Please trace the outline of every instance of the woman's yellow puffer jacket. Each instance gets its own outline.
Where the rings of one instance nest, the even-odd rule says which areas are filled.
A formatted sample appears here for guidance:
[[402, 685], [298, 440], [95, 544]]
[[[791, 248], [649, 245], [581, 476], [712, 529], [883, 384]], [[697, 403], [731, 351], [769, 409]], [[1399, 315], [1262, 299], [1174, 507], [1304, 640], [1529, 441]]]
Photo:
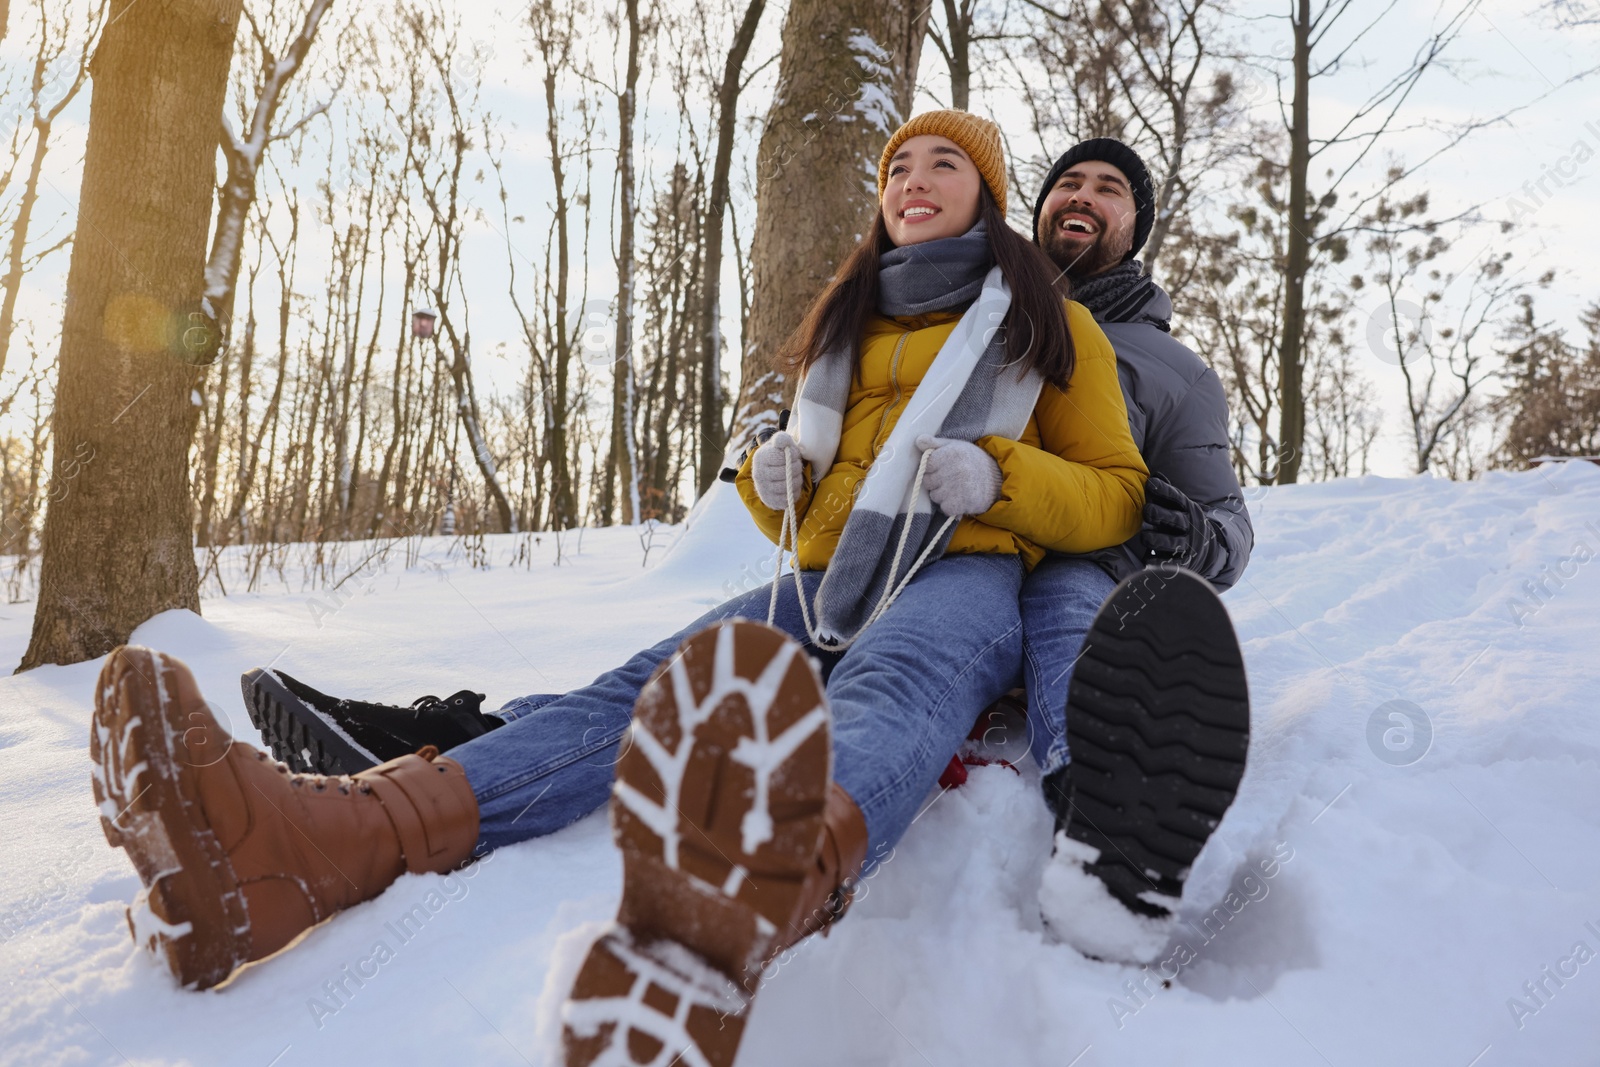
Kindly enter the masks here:
[[[1122, 543], [1140, 528], [1147, 468], [1132, 439], [1112, 346], [1088, 310], [1075, 302], [1067, 302], [1068, 322], [1076, 352], [1076, 367], [1067, 392], [1046, 383], [1020, 441], [987, 435], [975, 442], [997, 461], [1003, 476], [1000, 498], [987, 512], [959, 520], [948, 547], [948, 553], [1021, 553], [1029, 569], [1049, 550], [1080, 554]], [[803, 491], [797, 497], [799, 568], [825, 569], [839, 540], [857, 488], [959, 317], [959, 313], [935, 313], [911, 318], [874, 318], [864, 334], [858, 375], [851, 389], [837, 454], [831, 469], [814, 486], [808, 469]], [[784, 513], [765, 506], [755, 493], [748, 456], [737, 477], [738, 491], [764, 534], [776, 543]]]

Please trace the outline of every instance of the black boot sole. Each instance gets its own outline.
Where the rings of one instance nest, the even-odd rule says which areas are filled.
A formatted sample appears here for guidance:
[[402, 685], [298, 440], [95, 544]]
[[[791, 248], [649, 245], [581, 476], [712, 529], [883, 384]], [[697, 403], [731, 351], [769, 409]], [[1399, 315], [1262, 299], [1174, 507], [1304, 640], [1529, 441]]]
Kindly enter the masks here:
[[1066, 723], [1071, 763], [1046, 779], [1046, 792], [1057, 814], [1057, 830], [1099, 851], [1099, 861], [1085, 865], [1124, 905], [1137, 914], [1164, 918], [1171, 909], [1141, 898], [1155, 893], [1175, 906], [1192, 865], [1234, 799], [1246, 765], [1250, 732], [1248, 688], [1241, 651], [1227, 612], [1207, 581], [1178, 568], [1149, 569], [1125, 579], [1097, 613], [1069, 686]]
[[329, 775], [353, 775], [383, 762], [351, 738], [345, 731], [301, 700], [269, 670], [258, 668], [245, 672], [240, 681], [248, 714], [275, 757], [296, 772]]

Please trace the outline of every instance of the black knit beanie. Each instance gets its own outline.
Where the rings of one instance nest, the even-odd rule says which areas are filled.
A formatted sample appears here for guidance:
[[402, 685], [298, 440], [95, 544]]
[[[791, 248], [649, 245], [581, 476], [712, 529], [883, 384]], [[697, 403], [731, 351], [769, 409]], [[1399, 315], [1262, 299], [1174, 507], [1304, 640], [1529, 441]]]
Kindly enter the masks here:
[[1099, 160], [1115, 165], [1128, 178], [1136, 207], [1136, 220], [1131, 245], [1122, 262], [1132, 259], [1144, 245], [1153, 226], [1155, 206], [1152, 179], [1143, 161], [1133, 149], [1119, 140], [1105, 137], [1086, 140], [1072, 147], [1057, 160], [1047, 176], [1036, 199], [1033, 216], [1032, 237], [1037, 244], [1037, 226], [1044, 201], [1063, 173], [1076, 164], [1084, 161]]

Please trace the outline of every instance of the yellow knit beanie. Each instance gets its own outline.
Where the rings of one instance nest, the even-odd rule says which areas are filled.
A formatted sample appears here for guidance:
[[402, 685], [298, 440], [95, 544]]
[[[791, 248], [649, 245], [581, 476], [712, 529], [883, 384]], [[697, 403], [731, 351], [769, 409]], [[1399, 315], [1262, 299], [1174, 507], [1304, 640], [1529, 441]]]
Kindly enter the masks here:
[[887, 182], [891, 159], [905, 141], [919, 135], [937, 135], [948, 139], [960, 147], [974, 163], [1002, 214], [1006, 208], [1006, 175], [1002, 143], [998, 126], [988, 119], [961, 110], [937, 110], [916, 115], [900, 127], [891, 137], [881, 157], [878, 179], [880, 201]]

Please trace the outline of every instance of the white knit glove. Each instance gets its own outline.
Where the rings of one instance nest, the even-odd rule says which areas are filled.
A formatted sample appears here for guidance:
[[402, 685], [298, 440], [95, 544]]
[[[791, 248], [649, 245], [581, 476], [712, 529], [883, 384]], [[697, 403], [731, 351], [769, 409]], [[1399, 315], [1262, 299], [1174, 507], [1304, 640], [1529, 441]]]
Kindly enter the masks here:
[[774, 510], [785, 510], [788, 502], [784, 478], [786, 469], [796, 498], [801, 494], [804, 482], [799, 445], [787, 431], [778, 431], [755, 451], [751, 464], [752, 481], [758, 497], [764, 505]]
[[999, 465], [984, 449], [970, 442], [949, 440], [921, 434], [916, 441], [917, 447], [930, 452], [927, 458], [923, 484], [933, 502], [947, 516], [976, 515], [988, 510], [999, 499], [1003, 479]]

